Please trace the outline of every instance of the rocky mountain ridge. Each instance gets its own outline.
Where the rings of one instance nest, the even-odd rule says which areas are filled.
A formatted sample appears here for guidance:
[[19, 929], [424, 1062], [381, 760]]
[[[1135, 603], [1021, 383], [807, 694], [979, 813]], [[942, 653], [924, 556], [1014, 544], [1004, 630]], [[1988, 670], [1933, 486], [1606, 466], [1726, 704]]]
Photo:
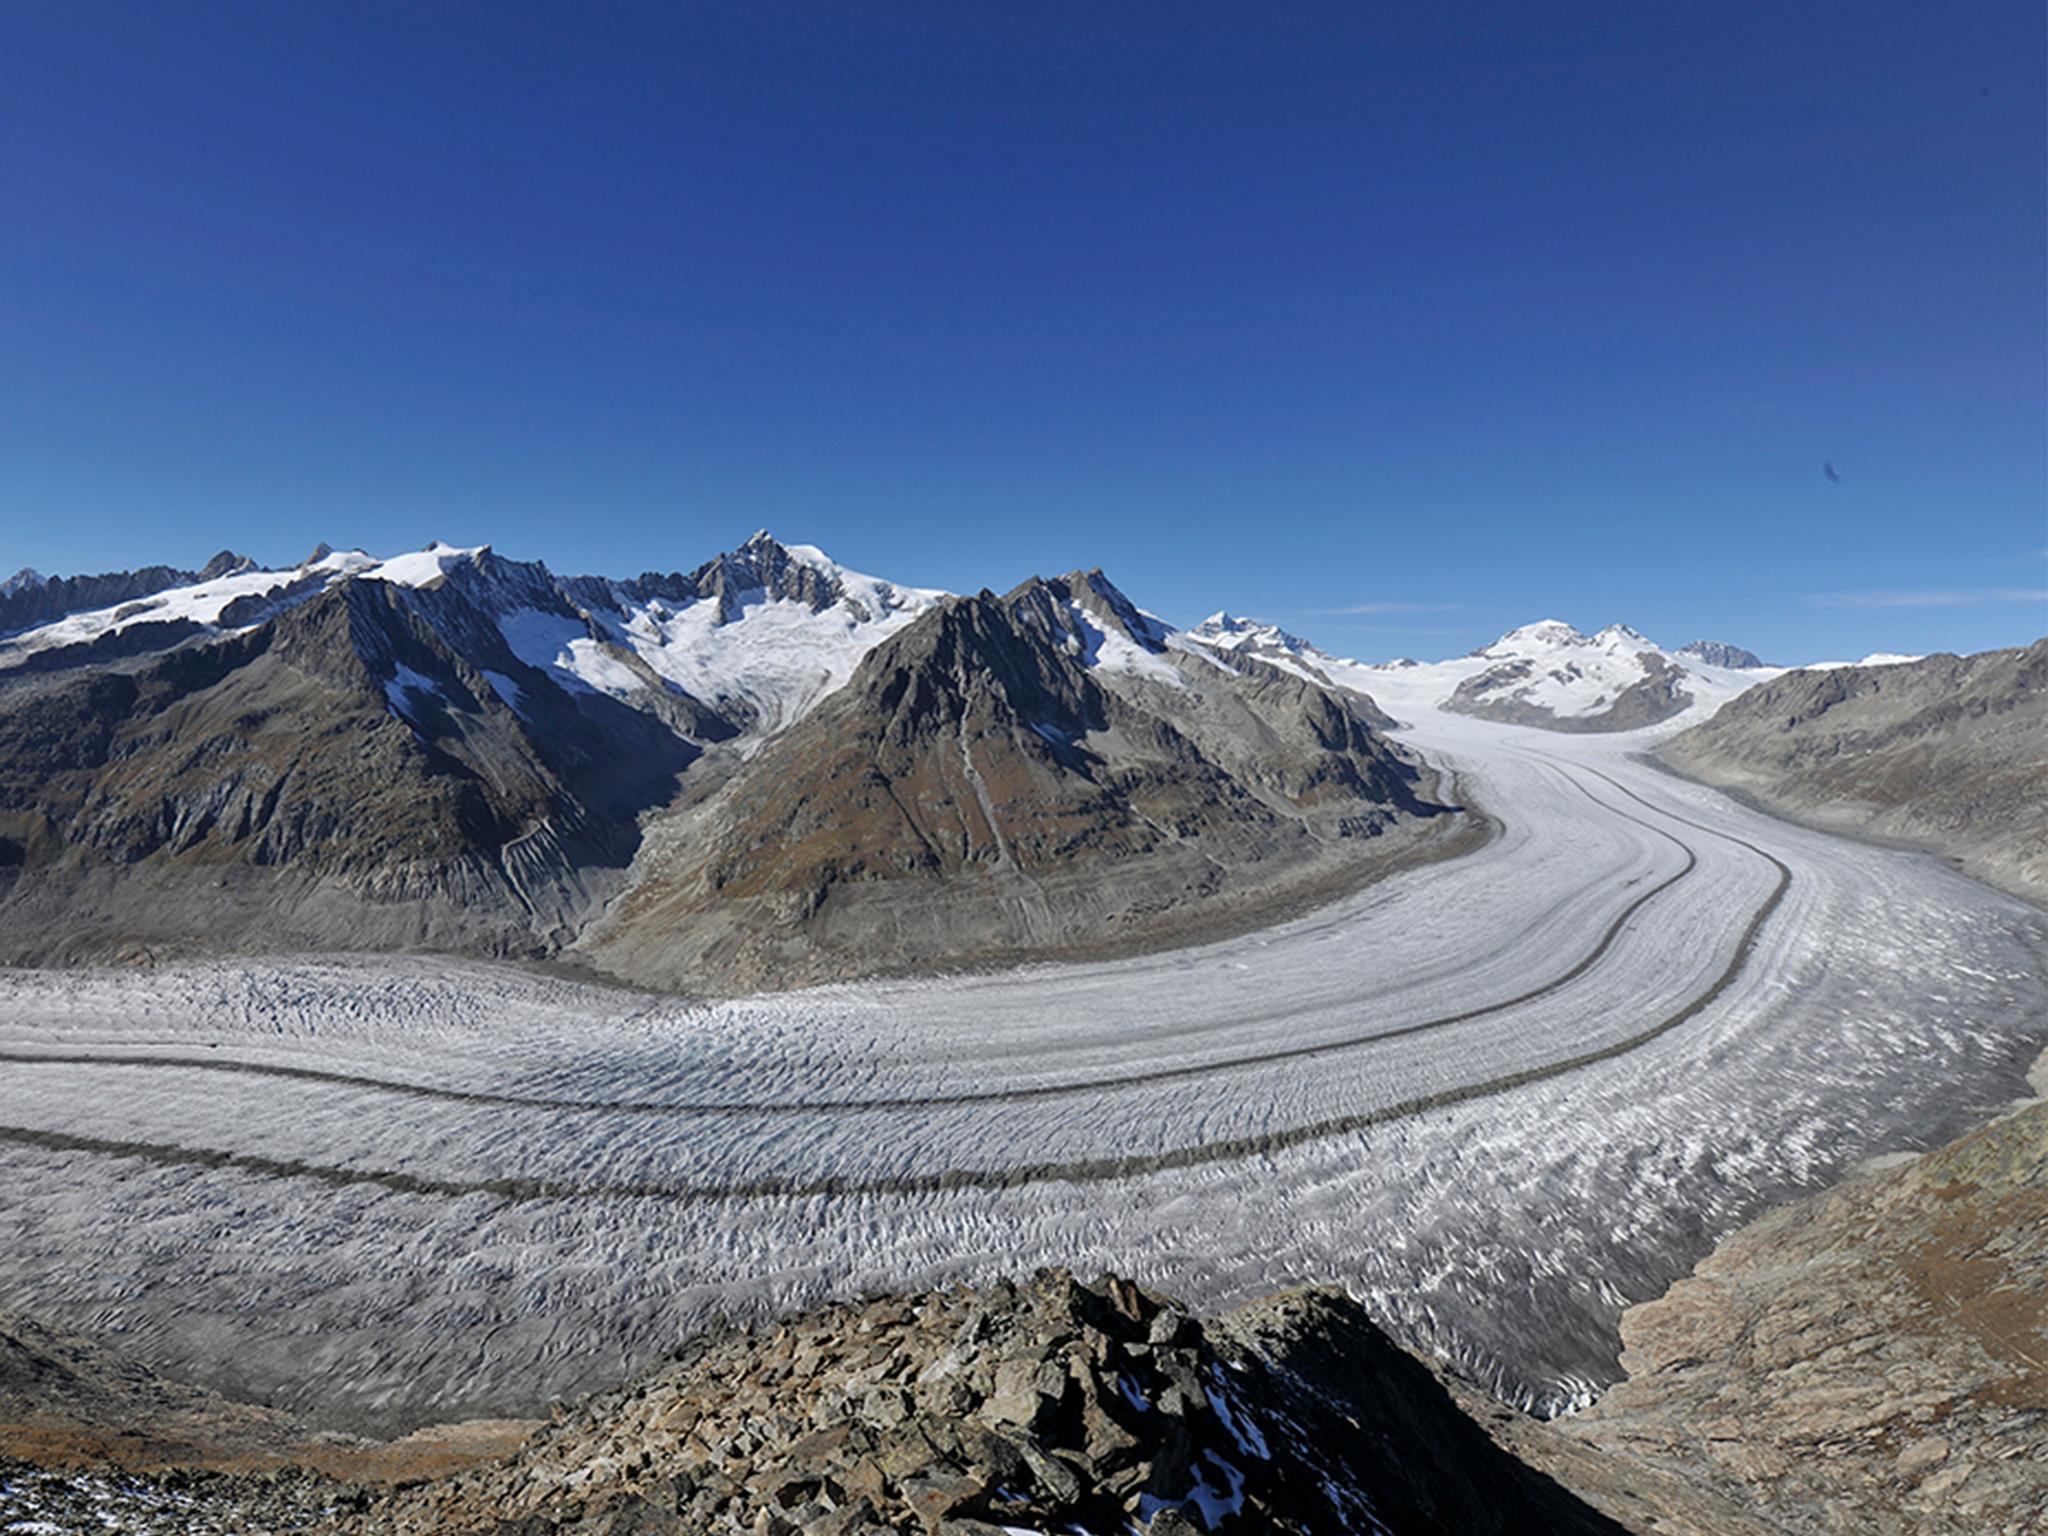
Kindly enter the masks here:
[[0, 584], [0, 640], [59, 620], [71, 614], [142, 599], [172, 588], [208, 582], [256, 569], [253, 560], [222, 550], [197, 571], [158, 565], [129, 571], [51, 578], [26, 568]]
[[629, 1511], [639, 1530], [861, 1536], [887, 1531], [989, 1536], [998, 1531], [1144, 1531], [1149, 1536], [1244, 1533], [1620, 1531], [1583, 1504], [1500, 1454], [1421, 1367], [1383, 1340], [1353, 1302], [1331, 1292], [1296, 1293], [1207, 1324], [1122, 1280], [1087, 1286], [1051, 1271], [1028, 1283], [855, 1304], [806, 1315], [763, 1336], [725, 1335], [691, 1341], [673, 1364], [589, 1401], [542, 1431], [513, 1462], [369, 1503], [365, 1527], [409, 1533], [584, 1530]]
[[[732, 835], [706, 844], [718, 912], [703, 934], [627, 933], [632, 916], [699, 917], [643, 899], [608, 921], [596, 961], [640, 979], [655, 973], [635, 955], [666, 950], [665, 984], [713, 990], [841, 973], [851, 953], [784, 971], [791, 945], [718, 946], [738, 902], [765, 897], [771, 926], [805, 929], [823, 901], [879, 874], [972, 875], [987, 861], [1026, 880], [953, 934], [963, 947], [890, 954], [913, 964], [1059, 946], [1103, 914], [1056, 866], [1067, 853], [1145, 854], [1141, 916], [1202, 905], [1243, 915], [1201, 849], [1233, 844], [1271, 871], [1302, 855], [1286, 884], [1305, 890], [1394, 822], [1424, 817], [1414, 767], [1372, 733], [1389, 722], [1364, 699], [1338, 689], [1296, 697], [1297, 680], [1256, 664], [1225, 666], [1141, 611], [1099, 573], [1025, 588], [961, 659], [960, 600], [866, 576], [763, 534], [693, 570], [624, 580], [556, 576], [543, 565], [441, 544], [387, 561], [324, 549], [286, 572], [225, 558], [181, 584], [27, 626], [0, 643], [0, 958], [51, 962], [236, 947], [436, 948], [492, 955], [560, 955], [630, 883], [637, 892], [666, 877], [636, 864], [648, 831], [674, 809], [687, 825], [731, 783]], [[831, 701], [837, 783], [807, 810], [789, 804], [807, 719]], [[893, 660], [898, 689], [952, 701], [922, 715], [871, 687], [843, 697], [871, 652], [916, 629], [923, 637]], [[978, 762], [962, 710], [1032, 676], [1041, 695], [1003, 715]], [[1100, 775], [1119, 754], [1142, 760], [1181, 803], [1131, 811], [1130, 786]], [[853, 816], [849, 846], [808, 870], [826, 805]], [[1080, 819], [1040, 849], [1015, 821], [1051, 825], [1070, 811]], [[875, 786], [898, 779], [912, 796], [899, 815], [880, 807]], [[991, 781], [1015, 774], [1004, 812], [985, 811]], [[854, 761], [835, 749], [854, 740], [893, 762]], [[944, 686], [914, 673], [952, 666]], [[1185, 824], [1141, 826], [1155, 810]]]
[[1325, 685], [1349, 688], [1399, 706], [1443, 709], [1501, 723], [1564, 731], [1617, 732], [1661, 724], [1690, 710], [1705, 711], [1775, 673], [1747, 651], [1717, 642], [1699, 642], [1668, 652], [1625, 624], [1613, 624], [1590, 637], [1562, 620], [1548, 619], [1517, 627], [1462, 657], [1427, 664], [1408, 657], [1374, 665], [1337, 657], [1276, 626], [1217, 613], [1187, 633], [1187, 638], [1226, 658], [1253, 657]]
[[1695, 640], [1677, 648], [1676, 655], [1693, 658], [1710, 665], [1726, 668], [1752, 670], [1764, 668], [1766, 664], [1751, 651], [1719, 641]]
[[[1964, 1137], [1923, 1155], [1889, 1158], [1826, 1191], [1775, 1209], [1723, 1240], [1689, 1277], [1623, 1315], [1623, 1364], [1629, 1375], [1589, 1410], [1558, 1425], [1567, 1437], [1755, 1509], [1779, 1530], [1819, 1535], [1849, 1528], [1882, 1536], [2019, 1536], [2048, 1527], [2048, 1103], [2037, 1097]], [[2032, 1074], [2038, 1089], [2048, 1089], [2048, 1056]]]
[[771, 740], [723, 790], [651, 830], [631, 889], [577, 949], [583, 959], [624, 978], [661, 985], [705, 968], [758, 985], [839, 977], [863, 968], [983, 961], [1145, 939], [1197, 908], [1248, 914], [1258, 903], [1381, 864], [1448, 820], [1423, 769], [1377, 734], [1388, 722], [1367, 699], [1252, 660], [1227, 666], [1132, 605], [1098, 570], [947, 601], [871, 651], [848, 684], [795, 726]]
[[1657, 758], [1678, 771], [1751, 798], [1775, 812], [1831, 830], [1909, 844], [1955, 858], [1968, 873], [2048, 905], [2048, 639], [2029, 647], [1881, 664], [1789, 672], [1733, 700], [1713, 717], [1665, 743]]
[[[35, 1518], [91, 1506], [121, 1508], [127, 1530], [259, 1531], [395, 1536], [447, 1533], [705, 1536], [724, 1531], [784, 1536], [987, 1536], [1001, 1532], [1142, 1532], [1148, 1535], [1549, 1532], [1617, 1536], [1627, 1529], [1498, 1448], [1435, 1375], [1384, 1339], [1357, 1304], [1334, 1290], [1287, 1293], [1206, 1321], [1126, 1281], [1046, 1271], [1025, 1282], [865, 1300], [816, 1309], [769, 1327], [701, 1334], [634, 1380], [566, 1406], [489, 1454], [493, 1431], [417, 1436], [389, 1447], [308, 1443], [292, 1458], [282, 1417], [188, 1392], [134, 1371], [106, 1394], [138, 1409], [127, 1444], [152, 1444], [152, 1424], [184, 1436], [141, 1477], [0, 1462], [0, 1512]], [[0, 1458], [50, 1449], [13, 1418], [0, 1419]], [[40, 1421], [54, 1426], [85, 1389], [73, 1381]], [[97, 1392], [111, 1363], [65, 1357], [93, 1372]]]

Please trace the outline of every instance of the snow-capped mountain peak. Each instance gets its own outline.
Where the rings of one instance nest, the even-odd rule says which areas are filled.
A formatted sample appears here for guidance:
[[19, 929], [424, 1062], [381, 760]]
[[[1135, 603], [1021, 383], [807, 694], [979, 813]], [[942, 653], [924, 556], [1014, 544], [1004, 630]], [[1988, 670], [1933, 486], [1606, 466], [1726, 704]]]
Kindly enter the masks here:
[[847, 680], [867, 650], [948, 595], [889, 582], [845, 568], [811, 545], [785, 546], [764, 531], [688, 574], [650, 575], [631, 580], [557, 577], [540, 563], [506, 560], [485, 544], [463, 547], [436, 540], [420, 550], [381, 559], [362, 551], [321, 548], [297, 568], [264, 571], [242, 557], [222, 554], [198, 574], [137, 599], [65, 615], [0, 641], [0, 676], [16, 668], [62, 666], [150, 651], [249, 628], [330, 588], [361, 580], [404, 589], [430, 623], [461, 631], [460, 649], [497, 646], [481, 637], [494, 630], [509, 650], [487, 668], [513, 660], [538, 670], [569, 693], [598, 693], [659, 709], [664, 686], [719, 715], [744, 734], [765, 734], [785, 726]]
[[1536, 652], [1586, 645], [1589, 639], [1571, 624], [1555, 619], [1544, 619], [1509, 630], [1492, 643], [1472, 653], [1476, 657], [1518, 657]]
[[1307, 640], [1268, 622], [1234, 616], [1221, 610], [1186, 632], [1182, 638], [1215, 654], [1235, 660], [1255, 659], [1326, 687], [1333, 682], [1332, 668], [1353, 668], [1357, 664], [1331, 657]]
[[1615, 623], [1605, 627], [1593, 637], [1594, 643], [1612, 646], [1653, 647], [1653, 643], [1627, 624]]
[[46, 578], [32, 568], [24, 567], [14, 575], [0, 582], [0, 597], [8, 597], [20, 592], [42, 587], [46, 582]]
[[359, 550], [342, 555], [331, 555], [312, 568], [318, 570], [331, 570], [342, 576], [353, 575], [410, 587], [424, 587], [441, 580], [452, 570], [463, 564], [482, 566], [491, 554], [491, 546], [457, 547], [434, 540], [424, 550], [364, 564], [356, 563], [368, 558]]
[[655, 677], [704, 704], [739, 712], [757, 735], [782, 729], [847, 681], [867, 651], [948, 596], [942, 591], [906, 587], [844, 567], [814, 545], [785, 545], [762, 529], [736, 549], [718, 555], [689, 574], [647, 575], [626, 582], [579, 577], [563, 584], [611, 648], [636, 656]]
[[1273, 624], [1232, 615], [1221, 609], [1187, 631], [1189, 637], [1218, 650], [1233, 651], [1276, 649], [1296, 655], [1321, 654], [1310, 642]]

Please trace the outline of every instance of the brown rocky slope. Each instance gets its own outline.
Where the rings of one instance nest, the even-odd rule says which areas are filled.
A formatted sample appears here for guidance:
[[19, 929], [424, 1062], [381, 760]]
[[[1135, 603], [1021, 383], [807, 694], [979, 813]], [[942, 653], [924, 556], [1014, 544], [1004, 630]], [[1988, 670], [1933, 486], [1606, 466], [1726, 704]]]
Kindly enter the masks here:
[[[379, 582], [349, 582], [312, 595], [253, 629], [129, 662], [22, 678], [0, 690], [0, 960], [36, 963], [208, 947], [443, 948], [534, 954], [564, 940], [633, 855], [639, 810], [665, 800], [696, 749], [653, 717], [592, 692], [571, 697], [505, 651], [459, 646], [449, 638], [466, 627], [495, 635], [460, 582], [416, 594]], [[483, 669], [524, 678], [520, 710], [506, 705]], [[473, 579], [519, 581], [522, 569], [504, 562]]]
[[969, 964], [1188, 936], [1190, 922], [1248, 920], [1278, 899], [1327, 895], [1396, 858], [1443, 846], [1472, 819], [1448, 814], [1428, 773], [1377, 732], [1388, 722], [1367, 699], [1248, 659], [1231, 664], [1176, 645], [1097, 571], [946, 602], [871, 651], [845, 688], [767, 746], [717, 794], [650, 828], [628, 892], [578, 947], [598, 967], [640, 984], [712, 988], [784, 986], [937, 963]]
[[1736, 697], [1705, 722], [1673, 738], [1658, 751], [1658, 760], [1681, 773], [1747, 796], [1774, 812], [1830, 830], [1910, 844], [1954, 858], [1969, 874], [2048, 905], [2048, 639], [2026, 647], [1965, 656], [1937, 655], [1912, 663], [1791, 672]]
[[[1579, 1442], [1754, 1508], [1785, 1532], [1886, 1536], [2016, 1536], [2048, 1530], [2048, 1102], [2037, 1100], [1939, 1150], [1870, 1170], [1818, 1195], [1778, 1208], [1733, 1234], [1662, 1298], [1630, 1309], [1622, 1320], [1626, 1380], [1560, 1428]], [[2048, 1057], [2035, 1080], [2048, 1089]]]

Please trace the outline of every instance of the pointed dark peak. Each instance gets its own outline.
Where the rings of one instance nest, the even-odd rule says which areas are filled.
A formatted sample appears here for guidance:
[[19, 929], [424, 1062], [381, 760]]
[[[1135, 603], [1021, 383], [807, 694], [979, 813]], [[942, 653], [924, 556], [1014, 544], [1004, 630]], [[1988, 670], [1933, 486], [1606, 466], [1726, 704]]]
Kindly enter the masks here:
[[1677, 654], [1689, 657], [1708, 665], [1737, 669], [1762, 668], [1766, 664], [1751, 651], [1722, 642], [1707, 640], [1696, 640], [1679, 648]]
[[199, 580], [208, 581], [257, 569], [256, 562], [251, 558], [237, 554], [229, 550], [222, 550], [210, 559], [198, 574]]
[[1084, 572], [1071, 573], [1065, 580], [1073, 592], [1073, 601], [1100, 623], [1117, 630], [1136, 643], [1155, 652], [1164, 650], [1169, 629], [1162, 622], [1141, 610], [1107, 576], [1099, 566]]
[[737, 549], [720, 555], [694, 572], [686, 584], [693, 596], [718, 602], [718, 621], [723, 624], [735, 618], [749, 597], [802, 602], [819, 612], [844, 598], [844, 587], [827, 561], [823, 566], [801, 559], [764, 529], [758, 531]]
[[[1074, 610], [1074, 593], [1069, 579], [1031, 576], [993, 602], [993, 607], [1007, 617], [1011, 624], [1059, 650], [1080, 650], [1084, 639], [1079, 633]], [[973, 600], [976, 605], [984, 605], [987, 598]]]
[[301, 562], [301, 566], [313, 565], [328, 558], [336, 552], [331, 545], [323, 541], [316, 544], [312, 552]]
[[1164, 651], [1169, 630], [1164, 624], [1136, 607], [1098, 568], [1051, 578], [1034, 576], [1025, 580], [998, 601], [1014, 625], [1055, 650], [1093, 662], [1104, 635], [1113, 633], [1155, 653]]

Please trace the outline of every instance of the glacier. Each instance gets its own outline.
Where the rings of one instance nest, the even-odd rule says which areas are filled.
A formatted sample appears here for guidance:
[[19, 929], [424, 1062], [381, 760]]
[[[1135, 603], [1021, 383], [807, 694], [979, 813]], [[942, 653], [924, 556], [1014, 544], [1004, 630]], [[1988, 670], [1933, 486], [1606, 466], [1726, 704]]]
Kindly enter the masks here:
[[339, 1427], [393, 1429], [463, 1413], [522, 1411], [617, 1378], [696, 1328], [881, 1288], [982, 1280], [1047, 1264], [1126, 1273], [1210, 1307], [1304, 1282], [1346, 1285], [1401, 1336], [1537, 1410], [1567, 1410], [1613, 1379], [1620, 1307], [1659, 1292], [1725, 1230], [1866, 1157], [1935, 1144], [2014, 1097], [2048, 1036], [2048, 916], [1924, 858], [1795, 828], [1651, 767], [1640, 753], [1713, 702], [1649, 731], [1570, 736], [1442, 712], [1441, 669], [1342, 667], [1499, 828], [1477, 854], [1403, 872], [1280, 928], [1134, 959], [853, 984], [708, 1004], [587, 983], [560, 973], [426, 957], [290, 957], [133, 970], [0, 971], [0, 1303], [103, 1334], [174, 1374], [312, 1412]]

